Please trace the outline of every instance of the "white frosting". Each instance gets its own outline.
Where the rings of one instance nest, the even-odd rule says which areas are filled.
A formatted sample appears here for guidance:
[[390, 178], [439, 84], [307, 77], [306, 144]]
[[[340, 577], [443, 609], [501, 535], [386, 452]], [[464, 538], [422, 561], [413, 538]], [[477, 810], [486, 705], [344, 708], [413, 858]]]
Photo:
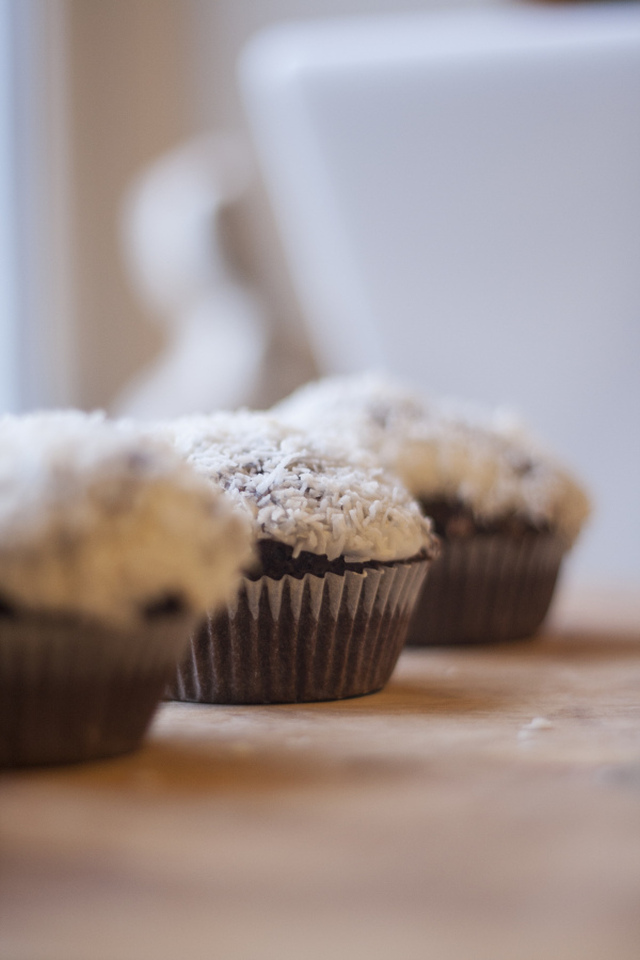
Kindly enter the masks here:
[[90, 615], [113, 624], [132, 625], [140, 619], [143, 607], [168, 595], [179, 595], [197, 615], [222, 603], [235, 585], [240, 565], [250, 560], [249, 531], [223, 496], [216, 492], [179, 458], [169, 445], [143, 435], [131, 424], [108, 422], [103, 415], [71, 411], [0, 417], [0, 598], [34, 610], [69, 612]]
[[422, 517], [419, 507], [399, 480], [380, 467], [365, 451], [351, 457], [341, 444], [305, 431], [294, 430], [261, 413], [244, 411], [181, 418], [158, 426], [160, 431], [171, 437], [179, 452], [202, 474], [223, 488], [252, 520], [256, 539], [273, 539], [291, 546], [295, 557], [302, 551], [329, 556], [330, 561], [342, 555], [347, 561], [375, 560], [384, 562], [411, 557], [423, 550], [432, 552], [436, 548], [429, 521]]
[[278, 417], [299, 428], [311, 423], [332, 433], [338, 431], [371, 451], [387, 466], [396, 471], [414, 495], [424, 499], [441, 498], [460, 501], [471, 507], [480, 519], [489, 520], [516, 513], [537, 525], [550, 525], [568, 544], [572, 543], [589, 513], [589, 500], [578, 482], [528, 435], [512, 416], [501, 410], [491, 412], [461, 402], [427, 400], [399, 384], [372, 372], [359, 375], [329, 378], [305, 385], [272, 409]]

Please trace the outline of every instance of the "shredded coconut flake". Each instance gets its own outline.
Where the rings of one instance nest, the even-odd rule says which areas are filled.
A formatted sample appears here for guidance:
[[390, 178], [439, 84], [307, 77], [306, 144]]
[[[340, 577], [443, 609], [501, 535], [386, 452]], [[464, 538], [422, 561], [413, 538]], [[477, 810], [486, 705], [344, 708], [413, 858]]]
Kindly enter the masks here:
[[337, 432], [373, 453], [386, 467], [395, 470], [413, 494], [424, 499], [443, 497], [468, 504], [480, 519], [489, 520], [516, 513], [538, 525], [547, 524], [570, 545], [576, 538], [590, 511], [588, 498], [579, 483], [526, 433], [521, 424], [506, 410], [489, 411], [457, 401], [429, 400], [376, 373], [328, 378], [305, 385], [271, 409], [276, 417], [302, 430], [312, 424], [315, 431]]
[[201, 613], [223, 602], [236, 582], [240, 566], [250, 559], [248, 525], [241, 523], [232, 507], [177, 456], [170, 446], [144, 435], [131, 424], [109, 422], [102, 413], [63, 412], [0, 417], [0, 597], [6, 602], [30, 609], [84, 614], [125, 626], [138, 622], [145, 605], [177, 595], [193, 613]]
[[202, 474], [229, 494], [242, 512], [251, 518], [257, 539], [272, 539], [292, 546], [295, 557], [303, 551], [327, 555], [331, 561], [341, 555], [349, 561], [369, 560], [388, 561], [407, 558], [421, 552], [434, 553], [437, 545], [428, 522], [409, 493], [366, 452], [351, 453], [335, 439], [288, 427], [266, 414], [242, 411], [182, 418], [157, 425], [158, 432], [171, 438], [178, 451]]

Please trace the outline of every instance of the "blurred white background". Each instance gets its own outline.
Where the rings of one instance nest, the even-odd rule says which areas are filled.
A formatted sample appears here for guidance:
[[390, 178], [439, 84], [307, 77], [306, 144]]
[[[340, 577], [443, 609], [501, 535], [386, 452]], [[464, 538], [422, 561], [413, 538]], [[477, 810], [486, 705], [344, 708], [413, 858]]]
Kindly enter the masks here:
[[[137, 177], [161, 156], [193, 138], [216, 131], [231, 134], [250, 144], [236, 80], [236, 64], [240, 50], [254, 31], [284, 18], [470, 5], [456, 0], [409, 2], [399, 0], [17, 0], [0, 0], [0, 41], [6, 53], [0, 114], [2, 196], [11, 198], [10, 223], [5, 222], [5, 236], [18, 245], [16, 268], [21, 287], [15, 294], [19, 318], [19, 340], [31, 345], [21, 349], [14, 405], [71, 403], [87, 408], [111, 406], [133, 377], [160, 355], [167, 335], [155, 312], [138, 296], [124, 262], [120, 229], [121, 203]], [[268, 372], [256, 386], [252, 403], [270, 403], [313, 372], [314, 368], [265, 192], [258, 179], [226, 219], [226, 237], [237, 267], [260, 293], [270, 319]], [[475, 7], [492, 1], [476, 0]]]

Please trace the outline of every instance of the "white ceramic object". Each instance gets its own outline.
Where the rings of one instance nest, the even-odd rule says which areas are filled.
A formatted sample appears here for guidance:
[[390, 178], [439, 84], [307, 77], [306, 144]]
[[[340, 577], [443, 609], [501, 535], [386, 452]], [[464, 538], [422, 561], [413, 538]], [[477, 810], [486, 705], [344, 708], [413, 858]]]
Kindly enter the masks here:
[[247, 149], [239, 140], [225, 134], [210, 134], [184, 143], [156, 160], [133, 182], [123, 204], [121, 224], [123, 254], [130, 278], [141, 300], [166, 327], [165, 352], [121, 391], [112, 412], [147, 419], [201, 412], [249, 403], [264, 360], [268, 336], [268, 324], [264, 307], [228, 255], [228, 238], [225, 232], [224, 213], [245, 194], [252, 177]]
[[584, 576], [633, 577], [640, 574], [640, 446], [637, 422], [640, 409], [640, 87], [640, 5], [596, 4], [553, 8], [515, 7], [281, 24], [254, 37], [241, 60], [240, 75], [251, 124], [320, 367], [327, 374], [380, 366], [436, 394], [453, 394], [494, 404], [511, 403], [584, 476], [597, 504], [596, 520], [581, 545], [578, 559]]

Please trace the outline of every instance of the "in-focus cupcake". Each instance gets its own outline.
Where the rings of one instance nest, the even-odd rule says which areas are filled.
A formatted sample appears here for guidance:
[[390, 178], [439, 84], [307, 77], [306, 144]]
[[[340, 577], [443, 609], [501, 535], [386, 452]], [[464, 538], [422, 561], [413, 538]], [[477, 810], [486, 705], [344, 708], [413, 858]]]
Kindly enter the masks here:
[[286, 427], [264, 414], [244, 412], [180, 419], [165, 426], [180, 452], [212, 483], [223, 488], [252, 523], [259, 561], [246, 573], [236, 600], [219, 617], [211, 617], [192, 640], [190, 653], [181, 666], [171, 694], [175, 699], [221, 703], [257, 703], [326, 700], [365, 694], [380, 689], [389, 678], [404, 643], [409, 620], [436, 544], [429, 522], [401, 483], [377, 466], [366, 453], [351, 459], [341, 446]]
[[433, 564], [408, 636], [408, 643], [425, 644], [516, 639], [534, 634], [548, 611], [562, 559], [575, 540], [589, 512], [588, 498], [576, 480], [523, 431], [513, 418], [503, 412], [489, 412], [458, 402], [428, 401], [395, 382], [369, 372], [358, 376], [329, 378], [304, 386], [274, 408], [275, 415], [298, 427], [311, 423], [332, 435], [335, 431], [374, 452], [384, 465], [395, 470], [432, 519], [443, 544], [440, 558]]
[[236, 585], [238, 570], [251, 554], [247, 528], [219, 494], [180, 459], [170, 447], [140, 435], [133, 427], [106, 421], [101, 415], [62, 412], [0, 417], [0, 765], [65, 762], [120, 754], [138, 745], [187, 642], [196, 619], [223, 602]]

